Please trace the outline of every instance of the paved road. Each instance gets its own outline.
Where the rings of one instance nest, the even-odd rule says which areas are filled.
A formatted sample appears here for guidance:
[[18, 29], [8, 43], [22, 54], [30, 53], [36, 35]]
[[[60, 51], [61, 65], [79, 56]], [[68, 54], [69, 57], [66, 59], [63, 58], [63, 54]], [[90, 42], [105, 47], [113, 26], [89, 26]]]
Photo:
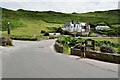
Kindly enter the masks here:
[[105, 63], [94, 61], [87, 59], [80, 59], [76, 57], [72, 56], [69, 56], [57, 53], [53, 50], [52, 45], [54, 44], [54, 40], [43, 40], [45, 41], [35, 42], [30, 42], [18, 41], [14, 41], [14, 45], [16, 46], [4, 48], [3, 46], [2, 50], [3, 54], [2, 55], [2, 62], [3, 72], [2, 77], [5, 78], [117, 78], [118, 76], [117, 68], [117, 64]]

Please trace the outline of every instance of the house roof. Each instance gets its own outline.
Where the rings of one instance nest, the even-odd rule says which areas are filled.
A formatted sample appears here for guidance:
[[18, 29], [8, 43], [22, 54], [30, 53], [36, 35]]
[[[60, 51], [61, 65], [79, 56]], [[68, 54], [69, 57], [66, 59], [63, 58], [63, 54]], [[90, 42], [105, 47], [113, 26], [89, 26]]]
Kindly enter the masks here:
[[109, 29], [111, 27], [107, 26], [96, 26], [95, 29], [103, 30], [104, 29]]
[[79, 25], [85, 26], [86, 24], [87, 23], [79, 22], [68, 22], [63, 25], [65, 26], [73, 26], [71, 25], [72, 23], [74, 27], [74, 25], [78, 24]]

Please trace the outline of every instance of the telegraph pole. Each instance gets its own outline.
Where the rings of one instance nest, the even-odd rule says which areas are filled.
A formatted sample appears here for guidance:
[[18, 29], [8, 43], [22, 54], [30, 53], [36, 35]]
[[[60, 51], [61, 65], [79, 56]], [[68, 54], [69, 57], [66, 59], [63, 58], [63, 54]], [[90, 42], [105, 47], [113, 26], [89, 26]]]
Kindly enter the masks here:
[[10, 22], [8, 22], [8, 37], [10, 37]]
[[10, 37], [10, 22], [8, 22], [8, 28], [7, 26], [8, 30], [7, 28], [7, 35], [8, 33], [6, 44], [8, 45], [12, 45], [12, 41]]

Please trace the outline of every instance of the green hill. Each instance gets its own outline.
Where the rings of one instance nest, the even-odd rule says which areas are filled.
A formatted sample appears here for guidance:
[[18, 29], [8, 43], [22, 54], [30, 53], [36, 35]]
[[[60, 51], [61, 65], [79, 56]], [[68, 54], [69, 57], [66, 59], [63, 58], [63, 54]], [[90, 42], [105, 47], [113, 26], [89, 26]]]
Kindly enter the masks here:
[[49, 11], [37, 12], [39, 11], [29, 11], [20, 9], [16, 11], [9, 10], [4, 8], [2, 8], [2, 27], [3, 35], [7, 34], [6, 33], [7, 27], [8, 26], [7, 23], [9, 20], [11, 24], [10, 23], [12, 31], [11, 35], [16, 36], [25, 36], [40, 35], [40, 31], [43, 30], [44, 30], [48, 31], [47, 27], [58, 27], [69, 21], [73, 20], [75, 21], [86, 22], [96, 25], [97, 23], [104, 22], [108, 23], [110, 25], [115, 25], [120, 24], [120, 17], [117, 16], [120, 16], [120, 10], [116, 10], [102, 11], [98, 11], [86, 13], [76, 13], [68, 14], [59, 12]]

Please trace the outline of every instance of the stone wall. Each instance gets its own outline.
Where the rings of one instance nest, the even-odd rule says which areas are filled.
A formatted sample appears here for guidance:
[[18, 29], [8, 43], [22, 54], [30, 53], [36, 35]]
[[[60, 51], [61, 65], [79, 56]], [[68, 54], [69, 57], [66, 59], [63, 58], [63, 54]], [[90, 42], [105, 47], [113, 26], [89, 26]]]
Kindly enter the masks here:
[[[85, 51], [86, 55], [86, 58], [88, 58], [100, 60], [110, 62], [116, 63], [120, 63], [120, 55], [118, 54], [105, 53], [92, 51]], [[83, 52], [79, 49], [77, 49], [71, 48], [71, 55], [74, 55], [81, 56], [81, 55]]]
[[[98, 60], [105, 61], [109, 62], [116, 63], [120, 64], [120, 54], [118, 54], [106, 53], [91, 51], [85, 51], [86, 57], [87, 58], [95, 59]], [[59, 44], [61, 43], [56, 42], [54, 45], [55, 50], [60, 53], [63, 53], [63, 45]], [[81, 56], [83, 52], [79, 49], [71, 48], [71, 53], [69, 54], [74, 55]]]
[[55, 50], [59, 53], [63, 53], [63, 45], [59, 44], [61, 43], [55, 42], [54, 46]]

